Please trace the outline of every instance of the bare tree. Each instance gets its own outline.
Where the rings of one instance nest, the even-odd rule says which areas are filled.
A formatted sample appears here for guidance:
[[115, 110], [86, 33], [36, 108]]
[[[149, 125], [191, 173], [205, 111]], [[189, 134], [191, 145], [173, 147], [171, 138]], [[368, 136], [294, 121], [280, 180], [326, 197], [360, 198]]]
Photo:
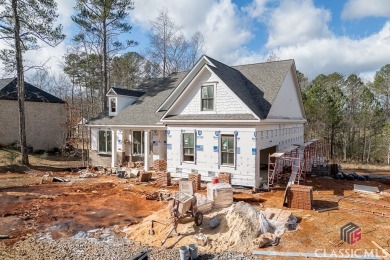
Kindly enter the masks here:
[[160, 65], [160, 74], [165, 77], [174, 72], [190, 69], [195, 63], [203, 51], [204, 39], [203, 35], [199, 32], [196, 32], [189, 41], [185, 39], [182, 29], [184, 28], [175, 24], [170, 18], [167, 10], [165, 9], [160, 12], [159, 16], [155, 20], [151, 22], [151, 31], [148, 35], [149, 41], [149, 46], [146, 51], [149, 59], [154, 63]]

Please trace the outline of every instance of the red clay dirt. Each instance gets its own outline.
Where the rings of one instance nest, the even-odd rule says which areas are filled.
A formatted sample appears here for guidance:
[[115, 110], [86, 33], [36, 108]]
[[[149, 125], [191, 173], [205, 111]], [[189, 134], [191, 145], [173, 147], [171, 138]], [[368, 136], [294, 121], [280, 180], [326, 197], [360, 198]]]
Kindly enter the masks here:
[[[105, 227], [113, 228], [118, 234], [123, 235], [120, 231], [125, 227], [139, 223], [145, 218], [167, 206], [166, 202], [154, 201], [145, 199], [146, 195], [150, 194], [162, 188], [156, 186], [154, 182], [139, 184], [133, 179], [124, 180], [114, 176], [100, 175], [95, 178], [80, 179], [76, 173], [62, 172], [54, 172], [53, 175], [71, 179], [72, 182], [40, 184], [41, 176], [48, 172], [36, 170], [27, 174], [14, 173], [10, 172], [0, 174], [0, 234], [12, 235], [13, 239], [4, 239], [0, 242], [10, 245], [21, 239], [26, 235], [38, 232], [50, 232], [53, 238], [72, 236], [78, 232]], [[366, 195], [353, 192], [353, 184], [376, 186], [385, 194], [390, 194], [390, 180], [371, 180], [367, 182], [339, 180], [324, 178], [309, 178], [306, 184], [314, 187], [314, 208], [318, 209], [339, 206], [339, 210], [335, 210], [321, 213], [311, 210], [290, 209], [298, 219], [299, 226], [296, 231], [284, 233], [280, 245], [267, 250], [313, 252], [317, 249], [328, 250], [337, 250], [349, 248], [372, 250], [376, 249], [370, 241], [375, 241], [390, 252], [390, 218], [386, 217], [390, 214], [390, 197], [386, 195]], [[252, 194], [251, 189], [234, 189], [234, 201], [244, 201], [251, 204], [260, 210], [267, 207], [282, 208], [284, 189], [280, 188], [269, 192]], [[351, 221], [362, 228], [362, 240], [352, 246], [341, 242], [339, 235], [340, 227]], [[359, 211], [361, 210], [383, 213], [385, 217]], [[176, 192], [178, 187], [169, 187], [169, 192]], [[361, 204], [362, 200], [371, 204]], [[201, 193], [205, 194], [204, 189]]]
[[128, 184], [120, 184], [121, 180], [112, 176], [102, 176], [98, 178], [91, 178], [71, 183], [55, 183], [35, 185], [25, 187], [5, 188], [0, 190], [0, 206], [2, 210], [0, 218], [0, 234], [9, 234], [15, 238], [6, 242], [15, 242], [26, 234], [36, 232], [51, 232], [54, 237], [71, 236], [78, 232], [105, 227], [112, 227], [116, 225], [128, 225], [136, 223], [153, 212], [165, 207], [164, 202], [145, 200], [145, 195], [153, 192], [156, 188], [152, 187], [140, 186], [135, 189]]

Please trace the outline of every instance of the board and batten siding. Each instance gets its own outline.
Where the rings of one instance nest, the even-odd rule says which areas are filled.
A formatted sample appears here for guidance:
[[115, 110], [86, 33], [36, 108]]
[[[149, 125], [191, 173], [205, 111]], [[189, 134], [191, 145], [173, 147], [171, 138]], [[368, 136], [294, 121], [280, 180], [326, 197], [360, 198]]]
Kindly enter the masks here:
[[299, 118], [304, 118], [304, 114], [300, 104], [300, 98], [297, 91], [299, 91], [295, 85], [294, 77], [291, 68], [287, 74], [284, 80], [282, 85], [269, 113], [268, 118], [292, 118], [296, 119]]
[[[212, 73], [208, 69], [204, 68], [194, 79], [192, 83], [188, 86], [186, 92], [182, 94], [179, 101], [173, 107], [169, 114], [176, 115], [180, 115], [189, 114], [193, 115], [198, 114], [245, 114], [252, 113], [236, 95], [221, 81]], [[211, 85], [215, 84], [214, 95], [214, 111], [201, 111], [201, 86], [210, 84]]]
[[264, 149], [275, 146], [277, 146], [277, 151], [284, 151], [290, 147], [295, 144], [304, 144], [304, 123], [297, 124], [291, 123], [292, 124], [285, 123], [287, 124], [273, 124], [261, 125], [257, 128], [256, 132], [257, 138], [257, 146], [259, 150]]
[[[257, 174], [256, 161], [256, 147], [255, 128], [250, 127], [246, 128], [240, 127], [209, 127], [201, 126], [197, 127], [175, 126], [168, 126], [167, 133], [167, 161], [168, 169], [173, 177], [188, 178], [188, 173], [195, 172], [200, 172], [202, 181], [211, 181], [213, 177], [218, 176], [219, 172], [228, 172], [232, 174], [232, 184], [235, 185], [252, 186], [250, 187], [258, 186], [260, 181]], [[237, 130], [236, 149], [236, 166], [224, 166], [219, 164], [220, 156], [219, 137], [216, 136], [216, 131], [220, 131], [220, 135], [227, 134], [233, 135]], [[195, 133], [196, 157], [195, 162], [183, 162], [182, 159], [181, 133]], [[201, 130], [201, 134], [197, 133]]]

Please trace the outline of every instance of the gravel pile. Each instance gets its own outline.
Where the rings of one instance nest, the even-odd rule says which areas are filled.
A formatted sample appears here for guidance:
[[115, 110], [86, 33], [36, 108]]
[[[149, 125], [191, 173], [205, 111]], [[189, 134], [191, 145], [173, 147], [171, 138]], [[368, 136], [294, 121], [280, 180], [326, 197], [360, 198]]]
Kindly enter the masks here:
[[[169, 249], [153, 247], [146, 247], [137, 242], [132, 241], [126, 238], [118, 237], [109, 229], [98, 229], [85, 232], [81, 231], [74, 236], [69, 238], [52, 239], [50, 233], [40, 233], [32, 235], [10, 247], [0, 244], [0, 259], [8, 260], [9, 259], [27, 259], [31, 260], [36, 259], [100, 259], [128, 259], [146, 248], [149, 252], [150, 259], [180, 259], [179, 249]], [[199, 259], [259, 259], [254, 256], [237, 253], [226, 252], [218, 254], [211, 254], [199, 252]]]

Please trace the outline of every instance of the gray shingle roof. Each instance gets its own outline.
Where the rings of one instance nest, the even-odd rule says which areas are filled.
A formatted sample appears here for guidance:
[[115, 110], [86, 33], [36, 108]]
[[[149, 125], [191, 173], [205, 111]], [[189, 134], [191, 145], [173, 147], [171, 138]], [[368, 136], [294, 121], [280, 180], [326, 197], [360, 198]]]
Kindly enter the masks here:
[[[25, 101], [39, 102], [54, 103], [65, 103], [64, 101], [38, 88], [26, 82], [25, 83]], [[16, 78], [9, 78], [0, 80], [0, 99], [7, 100], [17, 100], [17, 82]]]
[[108, 109], [106, 109], [106, 110], [98, 114], [96, 117], [92, 118], [86, 122], [87, 126], [88, 124], [93, 125], [108, 125], [110, 124], [110, 120], [114, 117], [112, 116], [108, 116]]
[[183, 72], [179, 73], [172, 73], [169, 77], [162, 79], [151, 79], [138, 86], [135, 90], [146, 93], [138, 98], [136, 102], [130, 105], [123, 110], [119, 112], [117, 116], [113, 117], [102, 117], [89, 121], [89, 125], [134, 125], [132, 126], [141, 125], [156, 125], [160, 120], [162, 116], [165, 112], [160, 112], [156, 113], [156, 111], [169, 95], [177, 86], [188, 72]]
[[114, 87], [111, 88], [117, 93], [117, 95], [129, 96], [138, 97], [142, 96], [145, 92], [138, 91], [126, 89]]
[[[230, 67], [218, 61], [206, 56], [216, 67], [210, 66], [209, 67], [261, 120], [266, 118], [288, 72], [293, 64], [293, 60], [278, 61]], [[187, 72], [175, 73], [164, 79], [151, 79], [137, 87], [134, 91], [145, 94], [139, 96], [138, 100], [134, 103], [118, 113], [116, 117], [108, 117], [108, 111], [89, 121], [89, 125], [155, 125], [159, 122], [165, 111], [155, 112], [159, 107], [186, 76]], [[257, 120], [252, 114], [204, 114], [200, 115], [171, 115], [164, 118], [169, 120]], [[117, 88], [113, 88], [118, 95]]]
[[195, 115], [189, 114], [185, 114], [187, 115], [175, 115], [167, 116], [163, 119], [172, 120], [256, 120], [256, 118], [251, 114], [193, 114]]
[[287, 74], [293, 63], [293, 60], [278, 61], [244, 65], [230, 67], [218, 61], [206, 56], [216, 67], [208, 66], [256, 115], [261, 119], [266, 119], [274, 101]]

